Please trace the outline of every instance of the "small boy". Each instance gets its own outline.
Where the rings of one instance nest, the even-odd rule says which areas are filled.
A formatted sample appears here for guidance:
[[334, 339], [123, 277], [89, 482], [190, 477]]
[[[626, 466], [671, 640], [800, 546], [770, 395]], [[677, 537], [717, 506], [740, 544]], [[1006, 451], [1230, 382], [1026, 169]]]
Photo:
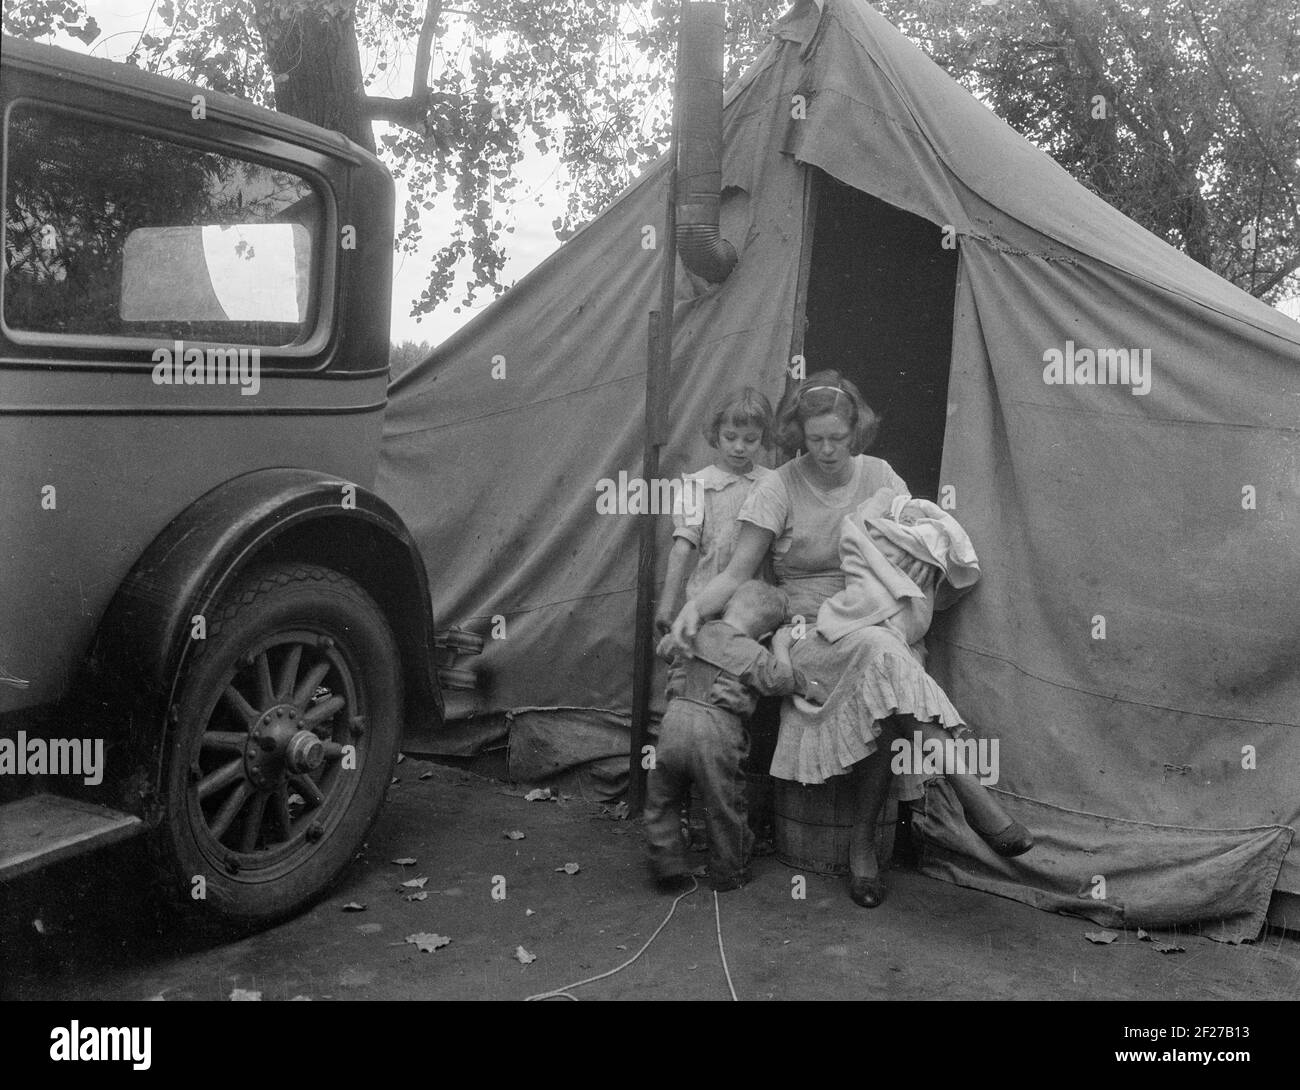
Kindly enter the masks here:
[[741, 585], [731, 597], [721, 620], [707, 622], [697, 631], [692, 658], [669, 649], [669, 637], [660, 642], [659, 653], [670, 661], [667, 707], [661, 724], [654, 764], [648, 775], [645, 820], [651, 873], [660, 888], [671, 892], [685, 887], [690, 872], [680, 831], [680, 808], [693, 783], [703, 803], [709, 842], [709, 876], [714, 891], [734, 890], [748, 882], [747, 860], [752, 839], [747, 820], [743, 762], [749, 751], [749, 736], [741, 721], [755, 708], [757, 695], [783, 695], [795, 692], [818, 699], [815, 689], [789, 662], [789, 628], [780, 630], [770, 653], [756, 641], [777, 629], [784, 619], [788, 602], [783, 590], [752, 579]]

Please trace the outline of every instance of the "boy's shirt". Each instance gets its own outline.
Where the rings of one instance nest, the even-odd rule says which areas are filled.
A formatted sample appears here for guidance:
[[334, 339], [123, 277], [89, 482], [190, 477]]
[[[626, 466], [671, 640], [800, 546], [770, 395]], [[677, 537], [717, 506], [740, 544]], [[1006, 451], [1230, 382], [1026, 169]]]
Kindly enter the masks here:
[[[778, 659], [776, 655], [748, 636], [721, 620], [713, 620], [702, 625], [695, 638], [693, 658], [674, 653], [670, 661], [666, 694], [669, 700], [682, 697], [718, 706], [742, 716], [752, 714], [759, 695], [786, 695], [796, 692], [814, 697], [818, 687], [810, 683], [803, 672]], [[692, 692], [692, 683], [701, 688], [701, 680], [707, 681], [706, 675], [713, 677], [704, 694]]]

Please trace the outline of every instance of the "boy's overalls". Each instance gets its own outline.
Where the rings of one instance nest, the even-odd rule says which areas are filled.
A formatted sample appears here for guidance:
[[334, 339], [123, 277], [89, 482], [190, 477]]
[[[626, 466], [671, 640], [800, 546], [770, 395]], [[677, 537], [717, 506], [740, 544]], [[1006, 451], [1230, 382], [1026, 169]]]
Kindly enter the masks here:
[[669, 701], [660, 728], [654, 766], [648, 774], [645, 822], [651, 867], [656, 877], [669, 878], [690, 873], [680, 829], [680, 807], [693, 783], [703, 803], [709, 843], [709, 874], [713, 885], [741, 880], [753, 840], [748, 824], [743, 763], [751, 745], [741, 717], [752, 713], [758, 692], [787, 693], [793, 690], [793, 672], [778, 668], [774, 655], [730, 626], [716, 621], [702, 625], [696, 640], [696, 658], [677, 657], [670, 666]]

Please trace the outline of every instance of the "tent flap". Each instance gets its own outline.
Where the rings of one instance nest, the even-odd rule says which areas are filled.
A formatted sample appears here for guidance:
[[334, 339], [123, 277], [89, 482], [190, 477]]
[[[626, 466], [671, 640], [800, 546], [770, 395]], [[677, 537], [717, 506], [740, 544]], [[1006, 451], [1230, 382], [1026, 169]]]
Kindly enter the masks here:
[[[1253, 941], [1260, 934], [1281, 863], [1294, 837], [1293, 829], [1283, 826], [1224, 829], [1203, 829], [1135, 822], [1069, 810], [998, 791], [999, 802], [1018, 820], [1036, 830], [1037, 846], [1024, 856], [1006, 860], [995, 855], [965, 824], [954, 795], [943, 781], [933, 782], [921, 803], [913, 804], [913, 819], [925, 842], [919, 866], [923, 873], [1051, 911], [1080, 916], [1108, 928], [1173, 928], [1199, 918], [1201, 934], [1223, 942]], [[1189, 917], [1187, 905], [1200, 905], [1197, 913]]]

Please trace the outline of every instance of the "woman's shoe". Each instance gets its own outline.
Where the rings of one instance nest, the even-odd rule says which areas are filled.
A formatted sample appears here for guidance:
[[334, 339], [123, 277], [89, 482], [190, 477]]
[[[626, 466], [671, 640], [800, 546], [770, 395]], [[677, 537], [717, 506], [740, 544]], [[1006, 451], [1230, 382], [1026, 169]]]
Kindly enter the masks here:
[[866, 908], [873, 908], [879, 906], [885, 897], [886, 887], [884, 882], [879, 876], [871, 877], [859, 877], [851, 875], [849, 889], [851, 899], [857, 904]]
[[979, 836], [999, 855], [1005, 857], [1014, 857], [1025, 853], [1034, 847], [1034, 840], [1027, 828], [1015, 820], [995, 835], [975, 829]]

